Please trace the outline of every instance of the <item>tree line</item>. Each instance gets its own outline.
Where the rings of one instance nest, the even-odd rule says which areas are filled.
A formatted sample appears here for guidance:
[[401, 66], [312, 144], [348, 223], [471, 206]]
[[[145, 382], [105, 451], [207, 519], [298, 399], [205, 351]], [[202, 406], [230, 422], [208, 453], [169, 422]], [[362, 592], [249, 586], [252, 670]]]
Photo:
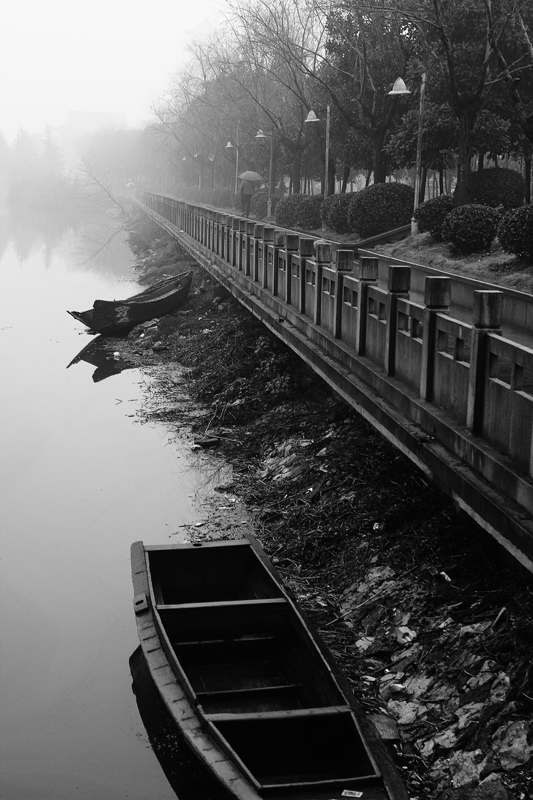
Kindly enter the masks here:
[[[432, 170], [440, 193], [451, 190], [450, 171], [455, 175], [455, 200], [458, 205], [468, 203], [472, 170], [503, 157], [513, 159], [525, 175], [527, 202], [531, 201], [531, 162], [533, 151], [533, 3], [529, 0], [229, 0], [225, 17], [213, 36], [192, 46], [190, 62], [176, 74], [154, 112], [154, 120], [142, 130], [106, 131], [86, 139], [81, 148], [81, 174], [100, 197], [114, 197], [126, 185], [176, 193], [184, 186], [237, 188], [237, 172], [253, 168], [266, 178], [271, 172], [274, 188], [295, 193], [308, 190], [312, 182], [321, 181], [322, 193], [345, 192], [356, 174], [360, 184], [380, 183], [413, 167], [420, 152], [422, 172], [421, 201], [428, 172]], [[27, 135], [22, 131], [10, 151], [11, 168], [20, 183], [33, 174], [56, 175], [62, 171], [49, 131], [40, 145], [39, 164], [31, 154]], [[410, 94], [389, 94], [397, 78], [402, 78]], [[327, 171], [325, 167], [326, 119], [330, 119]], [[308, 125], [309, 112], [313, 112], [319, 121]], [[420, 100], [424, 91], [423, 116]]]
[[[210, 41], [195, 45], [190, 64], [177, 75], [156, 111], [158, 135], [163, 149], [171, 155], [176, 177], [186, 184], [210, 185], [223, 181], [230, 186], [238, 146], [240, 164], [268, 175], [270, 154], [276, 183], [288, 175], [292, 192], [299, 192], [306, 178], [323, 178], [326, 107], [331, 113], [327, 194], [332, 193], [336, 176], [343, 191], [355, 169], [379, 184], [395, 171], [412, 167], [416, 158], [422, 80], [425, 88], [421, 154], [423, 172], [436, 171], [443, 192], [446, 169], [456, 169], [456, 203], [467, 203], [472, 164], [482, 169], [488, 160], [504, 156], [519, 158], [530, 186], [533, 145], [533, 4], [526, 0], [231, 0], [225, 21]], [[396, 78], [402, 77], [411, 94], [389, 95]], [[321, 126], [305, 124], [311, 110], [324, 122]], [[256, 137], [261, 130], [267, 139]]]

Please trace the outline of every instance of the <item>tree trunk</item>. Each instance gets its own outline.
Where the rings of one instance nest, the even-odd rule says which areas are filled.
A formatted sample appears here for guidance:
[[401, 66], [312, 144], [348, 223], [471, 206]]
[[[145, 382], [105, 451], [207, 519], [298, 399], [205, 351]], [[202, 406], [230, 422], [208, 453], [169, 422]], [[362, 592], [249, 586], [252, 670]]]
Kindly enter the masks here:
[[482, 171], [484, 168], [484, 162], [485, 154], [481, 151], [478, 156], [478, 171]]
[[298, 149], [294, 154], [294, 158], [292, 168], [291, 176], [292, 190], [294, 194], [299, 194], [301, 185], [301, 153]]
[[346, 193], [347, 185], [349, 178], [351, 170], [350, 165], [344, 163], [342, 174], [342, 180], [341, 193], [344, 194]]
[[419, 192], [418, 203], [420, 204], [424, 202], [426, 185], [428, 172], [428, 167], [424, 165], [422, 167], [422, 171], [419, 188]]
[[525, 154], [524, 159], [524, 168], [525, 190], [525, 200], [526, 204], [531, 204], [531, 196], [532, 160], [532, 156], [531, 152]]
[[445, 193], [445, 181], [444, 168], [441, 166], [439, 169], [439, 194], [442, 194], [441, 195]]
[[336, 164], [334, 158], [330, 157], [329, 159], [328, 174], [328, 183], [327, 192], [328, 196], [329, 196], [335, 193], [335, 177], [336, 179], [335, 170]]
[[458, 114], [459, 129], [458, 146], [457, 181], [455, 192], [455, 206], [467, 205], [470, 201], [470, 191], [471, 157], [472, 150], [471, 139], [473, 124], [478, 110], [465, 105]]
[[387, 156], [383, 149], [385, 136], [385, 132], [377, 131], [373, 138], [373, 161], [374, 183], [383, 183], [386, 181], [387, 173]]

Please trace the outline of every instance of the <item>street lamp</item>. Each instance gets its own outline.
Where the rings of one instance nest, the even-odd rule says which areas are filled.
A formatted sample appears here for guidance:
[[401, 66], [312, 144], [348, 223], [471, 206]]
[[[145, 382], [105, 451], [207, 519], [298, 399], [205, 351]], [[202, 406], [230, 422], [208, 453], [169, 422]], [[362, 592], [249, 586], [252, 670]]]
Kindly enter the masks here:
[[269, 174], [268, 183], [267, 217], [270, 217], [272, 212], [273, 180], [273, 159], [274, 137], [274, 133], [269, 134], [265, 134], [262, 129], [259, 129], [254, 138], [257, 140], [265, 140], [270, 138]]
[[[329, 172], [329, 160], [330, 138], [330, 105], [328, 104], [326, 108], [326, 134], [325, 157], [324, 183], [323, 192], [324, 199], [328, 196]], [[318, 118], [313, 110], [310, 110], [303, 124], [310, 123], [315, 123], [320, 122], [320, 118]]]
[[[426, 78], [426, 72], [424, 71], [421, 77], [420, 100], [418, 122], [416, 161], [415, 179], [413, 216], [411, 222], [411, 234], [415, 236], [418, 232], [418, 225], [414, 216], [419, 204], [419, 200], [421, 177], [422, 143]], [[397, 78], [392, 89], [388, 94], [394, 96], [411, 94], [402, 78]]]
[[236, 136], [236, 145], [234, 146], [230, 140], [228, 142], [224, 149], [235, 149], [236, 151], [235, 181], [234, 190], [236, 196], [238, 192], [238, 184], [239, 162], [239, 123], [237, 123]]

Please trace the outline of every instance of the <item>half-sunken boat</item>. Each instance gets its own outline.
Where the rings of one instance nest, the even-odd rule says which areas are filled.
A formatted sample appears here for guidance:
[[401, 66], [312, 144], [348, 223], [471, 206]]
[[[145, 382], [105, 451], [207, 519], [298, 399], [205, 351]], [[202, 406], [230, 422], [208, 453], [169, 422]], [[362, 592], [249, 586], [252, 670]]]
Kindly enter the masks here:
[[408, 800], [408, 795], [387, 750], [334, 665], [329, 653], [286, 589], [254, 537], [180, 545], [145, 546], [140, 541], [131, 546], [135, 613], [141, 647], [154, 683], [172, 719], [195, 756], [220, 784], [221, 796], [241, 800], [337, 800], [356, 796], [366, 800]]
[[166, 279], [131, 297], [121, 300], [95, 300], [92, 309], [80, 312], [74, 311], [67, 311], [70, 315], [88, 327], [91, 332], [109, 336], [125, 334], [138, 324], [173, 312], [185, 302], [188, 296], [193, 276], [193, 269]]

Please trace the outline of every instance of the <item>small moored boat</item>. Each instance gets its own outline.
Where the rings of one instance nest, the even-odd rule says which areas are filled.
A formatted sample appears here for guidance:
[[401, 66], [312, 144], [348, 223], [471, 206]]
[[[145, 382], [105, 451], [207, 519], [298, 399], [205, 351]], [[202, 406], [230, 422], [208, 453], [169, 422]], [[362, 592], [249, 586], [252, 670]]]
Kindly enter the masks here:
[[95, 300], [92, 309], [83, 312], [67, 311], [71, 316], [85, 325], [94, 333], [105, 335], [120, 335], [126, 333], [140, 323], [171, 313], [183, 304], [188, 296], [193, 276], [193, 270], [189, 270], [178, 275], [168, 278], [149, 288], [131, 297], [121, 300]]
[[236, 800], [338, 800], [357, 796], [365, 800], [408, 800], [407, 792], [387, 750], [333, 664], [330, 655], [285, 588], [268, 559], [254, 538], [180, 545], [145, 546], [140, 541], [131, 546], [135, 612], [141, 648], [154, 683], [177, 728], [200, 763], [220, 785], [222, 796]]

